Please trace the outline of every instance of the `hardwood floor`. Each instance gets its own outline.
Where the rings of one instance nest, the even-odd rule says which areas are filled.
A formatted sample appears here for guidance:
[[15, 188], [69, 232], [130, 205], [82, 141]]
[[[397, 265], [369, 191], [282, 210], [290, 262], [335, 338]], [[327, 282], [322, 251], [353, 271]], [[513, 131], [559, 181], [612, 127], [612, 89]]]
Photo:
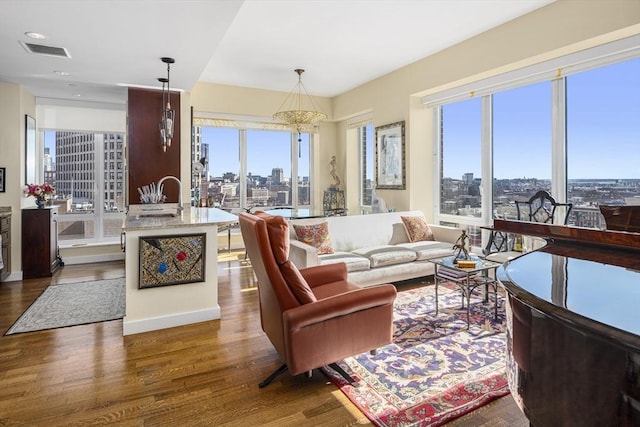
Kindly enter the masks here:
[[[121, 320], [0, 337], [0, 425], [19, 426], [40, 426], [116, 424], [126, 426], [347, 426], [371, 424], [322, 373], [316, 371], [311, 379], [285, 374], [263, 390], [256, 385], [281, 364], [275, 351], [260, 329], [256, 289], [251, 267], [243, 260], [244, 252], [222, 253], [218, 268], [219, 296], [223, 319], [181, 327], [123, 337]], [[49, 284], [118, 277], [124, 276], [124, 265], [121, 261], [96, 264], [65, 266], [51, 278], [0, 283], [0, 330], [3, 334]], [[527, 422], [511, 397], [507, 396], [453, 422], [448, 426], [528, 426]]]

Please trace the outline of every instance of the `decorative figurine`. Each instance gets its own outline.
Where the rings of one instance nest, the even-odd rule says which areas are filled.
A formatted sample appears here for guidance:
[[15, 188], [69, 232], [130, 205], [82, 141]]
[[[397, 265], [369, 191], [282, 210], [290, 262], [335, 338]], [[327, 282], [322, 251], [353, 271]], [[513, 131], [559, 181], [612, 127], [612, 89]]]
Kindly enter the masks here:
[[454, 263], [457, 263], [458, 260], [466, 260], [470, 259], [469, 254], [467, 248], [467, 244], [468, 236], [465, 230], [463, 230], [459, 238], [458, 238], [453, 246], [454, 254]]
[[329, 185], [331, 189], [338, 189], [341, 182], [340, 179], [337, 174], [336, 168], [336, 164], [337, 160], [335, 155], [333, 155], [329, 164], [330, 166], [330, 174], [333, 180], [333, 184]]

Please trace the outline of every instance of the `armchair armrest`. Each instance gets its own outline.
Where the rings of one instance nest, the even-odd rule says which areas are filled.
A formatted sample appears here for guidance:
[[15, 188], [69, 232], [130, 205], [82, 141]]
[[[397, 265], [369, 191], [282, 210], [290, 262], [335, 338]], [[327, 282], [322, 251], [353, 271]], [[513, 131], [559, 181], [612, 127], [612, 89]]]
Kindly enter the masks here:
[[317, 250], [317, 248], [297, 240], [291, 239], [290, 242], [290, 247], [289, 260], [299, 269], [315, 266], [319, 264]]
[[341, 317], [356, 312], [386, 305], [393, 305], [397, 292], [395, 286], [389, 284], [381, 285], [358, 289], [324, 299], [311, 303], [302, 305], [283, 312], [283, 319], [285, 326], [285, 330], [290, 330], [301, 329], [307, 326]]
[[348, 272], [345, 263], [332, 263], [334, 264], [319, 265], [302, 269], [300, 269], [300, 272], [311, 288], [321, 285], [338, 281], [346, 281]]

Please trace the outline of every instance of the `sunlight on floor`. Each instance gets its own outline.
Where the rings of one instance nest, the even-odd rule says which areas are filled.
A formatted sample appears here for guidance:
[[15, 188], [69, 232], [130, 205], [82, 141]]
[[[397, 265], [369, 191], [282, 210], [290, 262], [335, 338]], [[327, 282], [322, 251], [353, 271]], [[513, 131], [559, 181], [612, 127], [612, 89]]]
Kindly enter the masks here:
[[346, 397], [346, 395], [339, 390], [337, 390], [332, 392], [332, 394], [344, 407], [350, 413], [356, 418], [356, 424], [365, 425], [370, 425], [371, 423], [367, 417]]

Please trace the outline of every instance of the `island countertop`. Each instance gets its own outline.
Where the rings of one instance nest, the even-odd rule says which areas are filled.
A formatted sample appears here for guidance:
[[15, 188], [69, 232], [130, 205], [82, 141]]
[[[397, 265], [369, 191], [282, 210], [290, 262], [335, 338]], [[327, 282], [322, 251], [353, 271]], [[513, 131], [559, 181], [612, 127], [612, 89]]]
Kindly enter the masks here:
[[191, 208], [187, 207], [179, 216], [145, 216], [129, 215], [124, 219], [122, 227], [124, 231], [131, 230], [146, 230], [170, 228], [193, 227], [207, 225], [215, 225], [233, 223], [239, 221], [237, 216], [217, 208]]

